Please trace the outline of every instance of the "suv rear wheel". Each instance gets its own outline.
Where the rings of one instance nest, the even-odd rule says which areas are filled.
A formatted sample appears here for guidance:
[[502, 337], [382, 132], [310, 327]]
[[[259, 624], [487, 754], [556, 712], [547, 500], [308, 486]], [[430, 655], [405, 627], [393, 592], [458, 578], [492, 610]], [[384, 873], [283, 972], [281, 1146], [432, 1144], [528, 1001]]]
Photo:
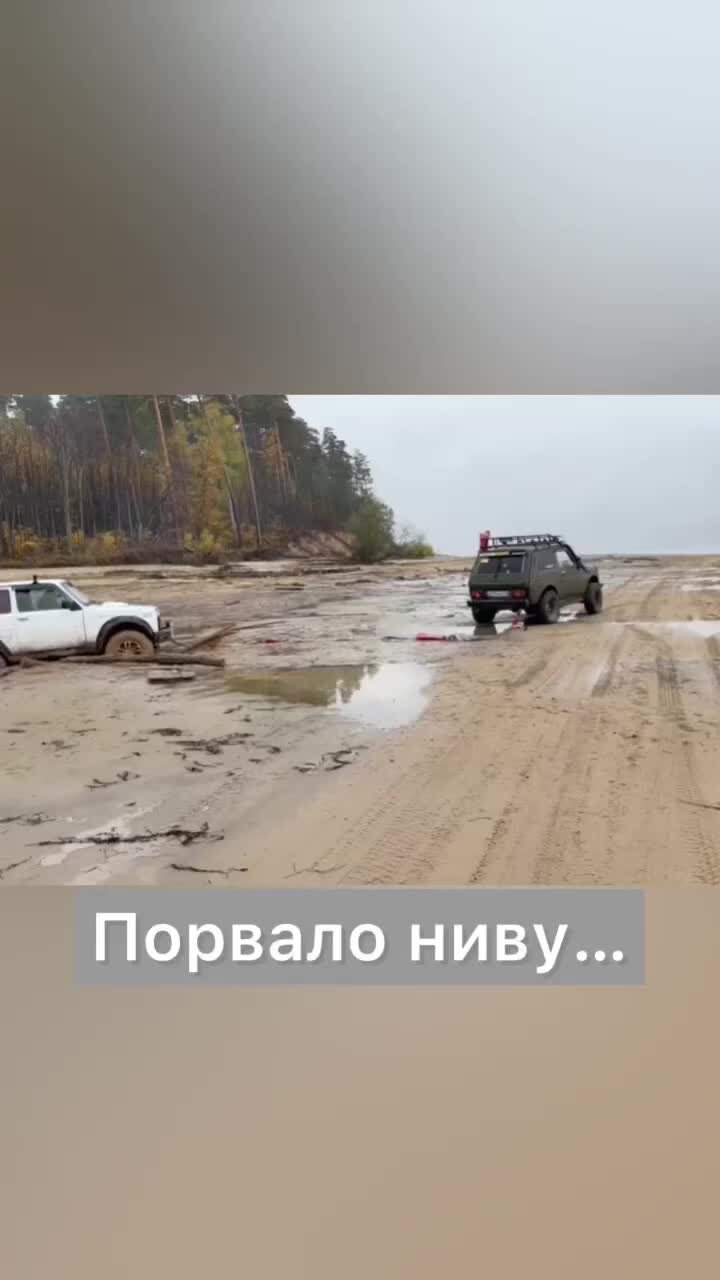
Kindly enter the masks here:
[[104, 654], [110, 657], [121, 659], [152, 656], [156, 648], [151, 639], [141, 631], [128, 628], [114, 632], [106, 643], [103, 650]]
[[491, 624], [494, 620], [496, 612], [495, 607], [491, 606], [473, 605], [471, 610], [474, 621], [478, 625], [486, 625]]
[[603, 605], [602, 589], [599, 583], [595, 582], [589, 584], [586, 590], [584, 598], [584, 607], [587, 614], [594, 615], [601, 612]]
[[536, 614], [537, 618], [539, 622], [546, 625], [556, 623], [558, 619], [560, 611], [559, 599], [557, 591], [553, 588], [548, 588], [543, 594], [538, 604]]

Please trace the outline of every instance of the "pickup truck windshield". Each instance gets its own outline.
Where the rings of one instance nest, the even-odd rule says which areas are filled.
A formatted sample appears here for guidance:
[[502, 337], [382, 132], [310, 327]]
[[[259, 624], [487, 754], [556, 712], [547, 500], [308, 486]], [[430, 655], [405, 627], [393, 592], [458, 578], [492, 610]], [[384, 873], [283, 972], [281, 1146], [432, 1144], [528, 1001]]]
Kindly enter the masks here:
[[91, 600], [71, 582], [68, 581], [64, 584], [71, 596], [79, 603], [84, 606], [91, 604]]

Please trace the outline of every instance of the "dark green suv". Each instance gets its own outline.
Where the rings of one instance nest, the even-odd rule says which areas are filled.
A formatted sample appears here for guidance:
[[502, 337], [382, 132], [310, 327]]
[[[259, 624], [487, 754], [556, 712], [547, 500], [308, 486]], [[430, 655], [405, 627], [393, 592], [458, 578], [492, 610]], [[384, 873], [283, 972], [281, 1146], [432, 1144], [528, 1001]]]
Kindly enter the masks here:
[[491, 623], [499, 611], [525, 611], [529, 618], [545, 624], [556, 623], [563, 605], [582, 601], [587, 614], [598, 614], [602, 608], [602, 587], [596, 569], [582, 560], [563, 539], [554, 534], [489, 538], [487, 549], [480, 550], [470, 574], [468, 603], [476, 624]]

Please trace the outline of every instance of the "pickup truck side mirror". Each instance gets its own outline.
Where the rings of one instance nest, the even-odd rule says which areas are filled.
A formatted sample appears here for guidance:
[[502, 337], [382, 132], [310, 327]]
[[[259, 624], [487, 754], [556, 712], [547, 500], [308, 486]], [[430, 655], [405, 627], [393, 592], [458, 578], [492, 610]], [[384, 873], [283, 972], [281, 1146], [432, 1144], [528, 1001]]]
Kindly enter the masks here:
[[66, 610], [73, 611], [78, 611], [81, 606], [76, 602], [68, 600], [64, 600], [61, 607]]

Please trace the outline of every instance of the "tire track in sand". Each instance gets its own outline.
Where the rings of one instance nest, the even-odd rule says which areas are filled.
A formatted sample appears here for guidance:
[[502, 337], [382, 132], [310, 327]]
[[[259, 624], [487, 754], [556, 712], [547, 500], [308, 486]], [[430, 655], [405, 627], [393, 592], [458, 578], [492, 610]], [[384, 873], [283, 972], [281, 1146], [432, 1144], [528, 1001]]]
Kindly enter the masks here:
[[381, 786], [377, 799], [354, 824], [350, 832], [331, 846], [326, 855], [329, 860], [351, 864], [337, 882], [343, 885], [372, 885], [418, 883], [427, 879], [442, 860], [447, 846], [458, 829], [473, 821], [480, 811], [480, 799], [475, 788], [468, 788], [465, 771], [468, 767], [467, 699], [459, 683], [463, 676], [459, 670], [449, 677], [455, 683], [456, 693], [441, 723], [436, 717], [434, 735], [428, 735], [399, 774], [395, 769]]
[[707, 647], [711, 669], [716, 683], [720, 686], [720, 639], [716, 636], [712, 636], [707, 641]]
[[708, 831], [702, 806], [705, 802], [697, 780], [694, 754], [691, 744], [678, 734], [692, 731], [685, 712], [675, 660], [669, 644], [660, 639], [656, 666], [659, 705], [674, 731], [671, 739], [674, 759], [673, 771], [679, 805], [679, 823], [684, 847], [691, 856], [701, 882], [715, 886], [720, 884], [720, 858], [715, 839]]
[[[543, 652], [535, 656], [533, 648], [513, 650], [520, 657], [521, 669], [495, 686], [476, 683], [484, 674], [483, 660], [462, 663], [448, 678], [442, 722], [436, 716], [434, 733], [427, 734], [399, 777], [395, 770], [375, 802], [355, 824], [345, 840], [336, 843], [327, 858], [347, 865], [339, 884], [394, 884], [437, 881], [446, 866], [453, 882], [467, 882], [470, 867], [477, 860], [476, 845], [482, 838], [479, 823], [491, 821], [486, 806], [492, 807], [494, 794], [529, 776], [540, 728], [543, 734], [551, 729], [546, 724], [529, 731], [534, 743], [529, 750], [525, 707], [519, 703], [508, 706], [504, 690], [508, 684], [528, 692], [546, 679], [550, 659], [562, 660], [553, 647], [543, 645]], [[487, 744], [478, 769], [477, 735], [482, 734]], [[495, 840], [502, 829], [502, 820], [495, 819]]]
[[591, 692], [591, 697], [603, 697], [612, 689], [619, 660], [627, 642], [627, 633], [623, 628], [617, 636], [612, 645], [607, 660], [594, 685]]
[[657, 602], [666, 590], [668, 584], [663, 578], [658, 581], [654, 581], [642, 595], [636, 594], [639, 584], [632, 580], [613, 593], [611, 600], [604, 611], [606, 615], [612, 615], [612, 621], [623, 622], [641, 620], [653, 620], [657, 614]]
[[[507, 758], [503, 779], [506, 798], [487, 838], [480, 858], [476, 861], [467, 881], [472, 885], [487, 883], [507, 883], [516, 879], [513, 873], [518, 861], [519, 854], [523, 856], [524, 873], [517, 878], [519, 882], [529, 882], [530, 875], [524, 851], [532, 848], [532, 818], [528, 811], [528, 799], [540, 795], [544, 807], [546, 788], [536, 789], [534, 777], [540, 764], [541, 768], [557, 757], [558, 733], [549, 716], [539, 735], [533, 738], [529, 746], [526, 741], [522, 756]], [[493, 878], [494, 868], [498, 868], [497, 878]]]

